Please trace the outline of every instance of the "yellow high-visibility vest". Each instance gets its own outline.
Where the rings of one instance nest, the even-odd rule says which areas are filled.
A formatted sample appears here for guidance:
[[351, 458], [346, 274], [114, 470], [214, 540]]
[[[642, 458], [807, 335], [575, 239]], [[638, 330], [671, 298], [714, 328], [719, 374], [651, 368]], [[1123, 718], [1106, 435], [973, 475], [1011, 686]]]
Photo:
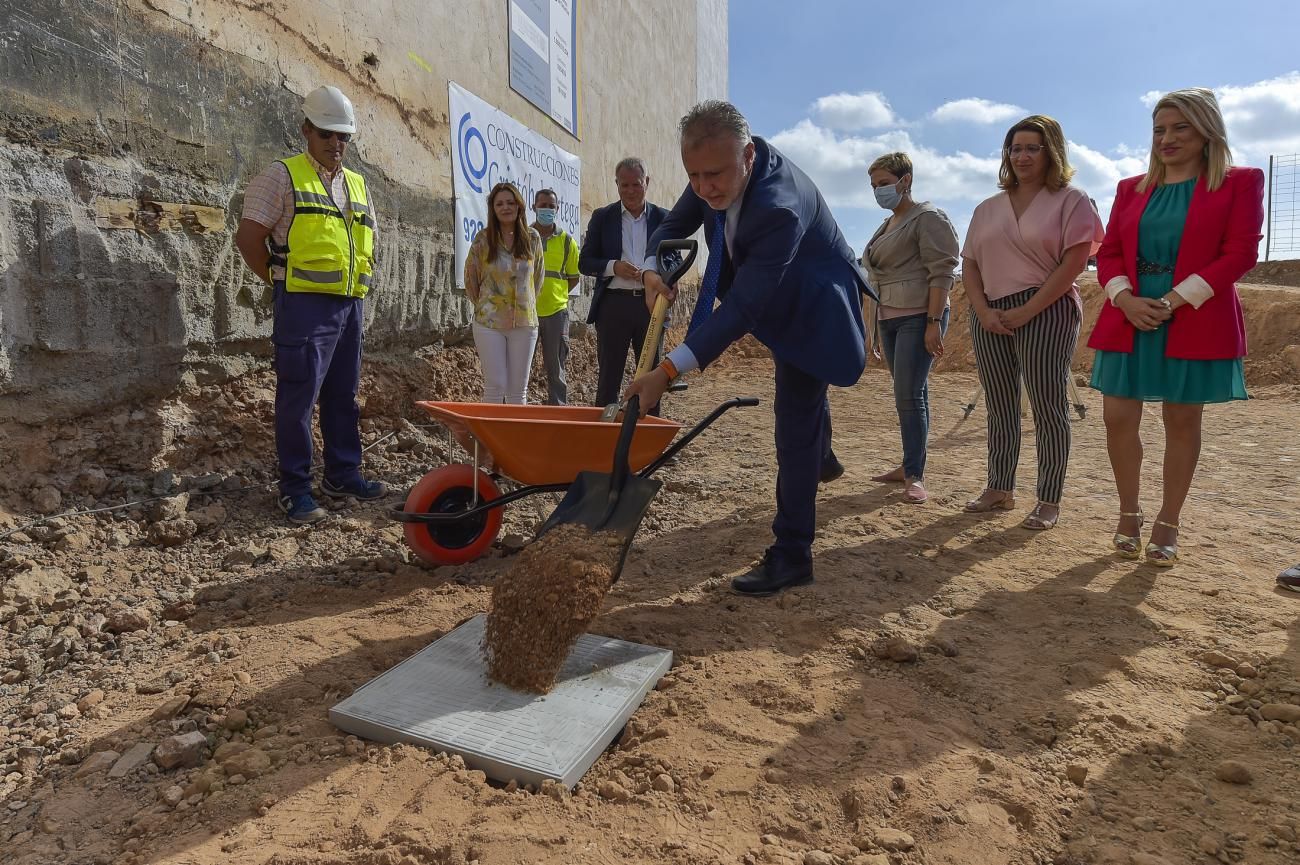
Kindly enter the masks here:
[[557, 227], [551, 237], [543, 238], [545, 275], [537, 297], [537, 314], [542, 317], [551, 315], [567, 307], [569, 294], [568, 278], [580, 276], [577, 268], [579, 253], [577, 245], [570, 235]]
[[287, 249], [281, 248], [286, 258], [286, 291], [323, 293], [362, 298], [367, 294], [371, 284], [374, 249], [374, 219], [368, 206], [365, 183], [361, 175], [344, 168], [344, 177], [348, 192], [350, 218], [335, 204], [318, 173], [304, 153], [282, 161], [289, 171], [293, 186], [294, 213], [287, 236]]

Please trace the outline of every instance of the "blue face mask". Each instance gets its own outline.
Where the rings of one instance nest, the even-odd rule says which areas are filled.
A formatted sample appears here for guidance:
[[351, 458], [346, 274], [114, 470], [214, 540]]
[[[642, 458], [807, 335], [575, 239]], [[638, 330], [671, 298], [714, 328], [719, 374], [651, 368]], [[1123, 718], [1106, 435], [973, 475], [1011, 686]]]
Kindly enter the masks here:
[[893, 210], [898, 206], [902, 199], [902, 194], [898, 190], [898, 183], [877, 187], [873, 191], [878, 205], [887, 210]]
[[535, 210], [539, 225], [549, 226], [554, 224], [557, 216], [557, 209], [553, 208], [539, 208]]

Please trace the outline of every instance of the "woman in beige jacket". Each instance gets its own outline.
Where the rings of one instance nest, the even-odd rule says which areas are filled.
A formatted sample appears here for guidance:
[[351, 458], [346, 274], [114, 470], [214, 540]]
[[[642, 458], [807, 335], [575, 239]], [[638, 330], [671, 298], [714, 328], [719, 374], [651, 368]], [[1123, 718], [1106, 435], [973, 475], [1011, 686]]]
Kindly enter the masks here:
[[870, 240], [861, 261], [879, 295], [878, 317], [882, 348], [892, 374], [903, 448], [902, 465], [872, 480], [905, 483], [905, 500], [916, 504], [929, 498], [923, 483], [929, 423], [927, 378], [934, 359], [941, 356], [949, 315], [949, 297], [959, 256], [958, 236], [945, 213], [927, 202], [914, 202], [911, 195], [913, 168], [908, 155], [896, 151], [877, 158], [869, 167], [869, 177], [877, 202], [892, 213]]

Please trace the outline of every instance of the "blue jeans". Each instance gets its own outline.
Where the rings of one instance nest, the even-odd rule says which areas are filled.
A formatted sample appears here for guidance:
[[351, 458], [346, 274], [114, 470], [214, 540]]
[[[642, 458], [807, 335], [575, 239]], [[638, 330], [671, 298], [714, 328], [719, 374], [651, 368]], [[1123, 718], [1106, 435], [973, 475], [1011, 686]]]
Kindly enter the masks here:
[[[892, 373], [896, 407], [899, 418], [903, 450], [903, 468], [906, 478], [923, 479], [926, 464], [928, 431], [928, 375], [934, 360], [925, 347], [926, 313], [880, 320], [879, 324], [883, 351]], [[946, 334], [950, 311], [945, 307], [940, 325], [941, 332]]]

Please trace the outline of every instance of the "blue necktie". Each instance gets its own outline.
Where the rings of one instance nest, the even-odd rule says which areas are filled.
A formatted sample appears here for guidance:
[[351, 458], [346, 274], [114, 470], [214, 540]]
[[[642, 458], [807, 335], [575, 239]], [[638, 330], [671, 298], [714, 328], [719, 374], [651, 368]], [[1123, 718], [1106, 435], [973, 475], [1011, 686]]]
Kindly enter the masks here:
[[709, 257], [696, 304], [687, 331], [688, 335], [696, 330], [709, 316], [713, 309], [719, 285], [723, 259], [726, 253], [725, 228], [725, 211], [714, 211], [715, 217], [712, 235], [709, 245]]

